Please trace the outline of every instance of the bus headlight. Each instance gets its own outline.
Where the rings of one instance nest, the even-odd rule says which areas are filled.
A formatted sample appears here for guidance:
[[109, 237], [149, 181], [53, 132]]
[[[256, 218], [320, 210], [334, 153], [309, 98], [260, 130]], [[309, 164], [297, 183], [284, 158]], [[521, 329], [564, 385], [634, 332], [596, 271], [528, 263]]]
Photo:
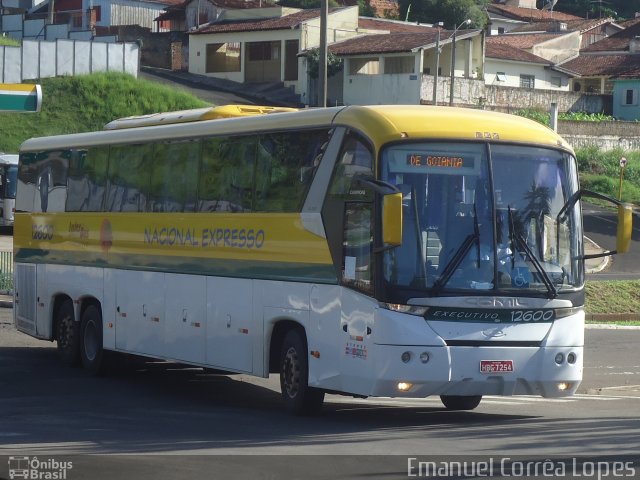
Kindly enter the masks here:
[[577, 355], [573, 352], [570, 352], [567, 356], [567, 362], [570, 364], [575, 364], [577, 359]]
[[402, 392], [406, 392], [410, 390], [413, 386], [413, 384], [412, 383], [404, 382], [399, 382], [397, 385], [397, 389]]
[[422, 352], [419, 357], [421, 362], [424, 364], [428, 363], [430, 356], [428, 352]]
[[564, 354], [562, 353], [558, 353], [555, 357], [555, 362], [559, 365], [563, 363], [564, 359]]
[[406, 351], [402, 353], [401, 357], [401, 361], [406, 364], [410, 362], [412, 356], [411, 353], [412, 352]]

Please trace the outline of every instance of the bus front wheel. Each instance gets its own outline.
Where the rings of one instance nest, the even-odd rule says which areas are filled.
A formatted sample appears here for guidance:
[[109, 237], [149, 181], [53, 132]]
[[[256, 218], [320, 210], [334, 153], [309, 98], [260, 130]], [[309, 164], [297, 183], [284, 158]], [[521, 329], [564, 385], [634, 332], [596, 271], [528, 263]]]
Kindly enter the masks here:
[[60, 306], [57, 313], [56, 324], [56, 329], [57, 349], [60, 357], [63, 363], [68, 366], [78, 366], [80, 363], [80, 323], [75, 320], [74, 308], [71, 300], [67, 299]]
[[472, 410], [476, 408], [481, 402], [482, 396], [463, 396], [442, 395], [440, 398], [445, 407], [449, 410]]
[[80, 336], [81, 340], [80, 345], [81, 360], [84, 368], [91, 374], [96, 375], [102, 373], [103, 358], [104, 354], [103, 347], [103, 337], [101, 311], [96, 305], [89, 305], [82, 314]]
[[286, 335], [283, 342], [280, 359], [280, 382], [282, 395], [287, 409], [297, 415], [313, 415], [320, 412], [324, 398], [324, 391], [308, 386], [308, 356], [306, 339], [300, 330], [291, 330]]

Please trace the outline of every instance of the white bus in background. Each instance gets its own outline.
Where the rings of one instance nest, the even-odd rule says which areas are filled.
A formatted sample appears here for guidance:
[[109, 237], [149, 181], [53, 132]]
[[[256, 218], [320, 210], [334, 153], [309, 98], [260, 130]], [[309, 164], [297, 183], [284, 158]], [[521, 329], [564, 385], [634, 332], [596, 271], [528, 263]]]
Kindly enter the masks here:
[[0, 153], [0, 226], [13, 226], [14, 220], [15, 204], [18, 168], [18, 162], [19, 156], [16, 154], [8, 154]]

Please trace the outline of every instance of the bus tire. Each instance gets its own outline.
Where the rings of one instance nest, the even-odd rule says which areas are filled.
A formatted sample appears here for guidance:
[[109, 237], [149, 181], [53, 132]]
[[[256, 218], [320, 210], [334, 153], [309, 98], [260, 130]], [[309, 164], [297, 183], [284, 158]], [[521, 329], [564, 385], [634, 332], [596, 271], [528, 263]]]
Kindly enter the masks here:
[[56, 315], [56, 330], [57, 350], [60, 358], [63, 364], [69, 366], [79, 366], [81, 361], [80, 354], [80, 323], [75, 320], [74, 308], [71, 300], [67, 299], [60, 306]]
[[295, 415], [314, 415], [320, 412], [324, 399], [324, 391], [308, 386], [308, 356], [306, 339], [300, 329], [289, 330], [285, 337], [282, 346], [280, 358], [280, 382], [282, 395], [286, 408]]
[[90, 305], [83, 311], [81, 322], [80, 336], [81, 340], [80, 345], [80, 351], [83, 368], [93, 375], [98, 375], [102, 373], [104, 352], [103, 349], [103, 336], [101, 312], [100, 308], [95, 305]]
[[441, 395], [440, 398], [445, 407], [449, 410], [473, 410], [480, 404], [482, 397], [481, 395], [475, 396], [463, 396], [445, 395]]

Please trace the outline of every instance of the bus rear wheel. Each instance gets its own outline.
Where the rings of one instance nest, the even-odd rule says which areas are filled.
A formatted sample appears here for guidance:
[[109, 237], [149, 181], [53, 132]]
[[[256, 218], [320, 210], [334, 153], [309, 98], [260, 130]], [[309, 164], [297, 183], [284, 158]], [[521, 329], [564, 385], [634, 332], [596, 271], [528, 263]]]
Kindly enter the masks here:
[[75, 317], [73, 305], [71, 300], [66, 299], [60, 306], [57, 313], [56, 324], [56, 331], [57, 347], [58, 353], [63, 363], [68, 366], [78, 366], [80, 363], [80, 323], [75, 321]]
[[472, 410], [476, 408], [481, 402], [482, 396], [463, 396], [442, 395], [440, 398], [445, 407], [449, 410]]
[[101, 312], [99, 308], [95, 305], [90, 305], [84, 311], [82, 315], [80, 333], [81, 342], [80, 343], [80, 353], [83, 366], [87, 371], [93, 375], [98, 375], [102, 373], [104, 351], [103, 350], [103, 336]]
[[300, 330], [291, 330], [286, 335], [283, 342], [280, 359], [280, 382], [282, 395], [287, 409], [295, 415], [314, 415], [320, 412], [324, 399], [324, 391], [308, 386], [308, 356], [306, 339]]

